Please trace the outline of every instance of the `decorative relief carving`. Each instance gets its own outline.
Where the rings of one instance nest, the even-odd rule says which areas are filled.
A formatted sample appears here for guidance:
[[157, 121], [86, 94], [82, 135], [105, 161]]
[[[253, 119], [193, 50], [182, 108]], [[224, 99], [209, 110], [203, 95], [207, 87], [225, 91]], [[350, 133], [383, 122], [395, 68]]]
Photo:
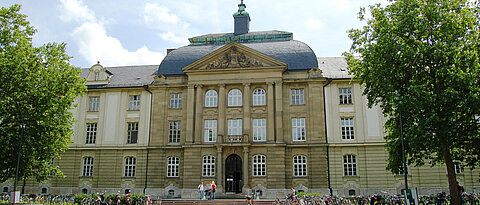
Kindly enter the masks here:
[[220, 58], [210, 63], [206, 66], [206, 69], [216, 69], [237, 68], [256, 67], [260, 67], [264, 65], [263, 64], [257, 60], [254, 59], [250, 57], [239, 51], [238, 50], [236, 46], [232, 46], [229, 51], [228, 51]]

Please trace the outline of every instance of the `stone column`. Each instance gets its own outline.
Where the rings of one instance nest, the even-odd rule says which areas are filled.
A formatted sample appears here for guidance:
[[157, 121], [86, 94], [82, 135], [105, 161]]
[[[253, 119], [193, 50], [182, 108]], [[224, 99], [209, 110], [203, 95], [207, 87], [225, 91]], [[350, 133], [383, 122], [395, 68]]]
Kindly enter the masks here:
[[203, 95], [204, 97], [202, 85], [196, 85], [196, 105], [195, 116], [194, 139], [194, 143], [199, 144], [202, 142], [202, 132], [203, 108]]
[[274, 93], [273, 82], [267, 82], [268, 87], [267, 88], [267, 142], [272, 143], [275, 141], [275, 134], [274, 111]]
[[[225, 137], [225, 126], [224, 128], [225, 123], [226, 99], [225, 88], [225, 84], [221, 84], [219, 85], [218, 102], [218, 118], [217, 122], [218, 132], [217, 130], [218, 135]], [[219, 139], [218, 138], [217, 143], [223, 143], [221, 140], [223, 139]]]
[[281, 81], [277, 82], [275, 82], [275, 111], [275, 118], [276, 138], [276, 142], [279, 143], [283, 143], [285, 139], [284, 140], [283, 129], [283, 94], [282, 96], [283, 90], [283, 86]]
[[194, 118], [194, 101], [195, 103], [194, 97], [195, 93], [194, 92], [194, 85], [188, 85], [187, 98], [187, 113], [186, 132], [186, 144], [192, 144], [193, 142]]
[[216, 180], [217, 190], [215, 191], [222, 193], [223, 191], [223, 185], [222, 187], [223, 181], [223, 171], [222, 166], [223, 166], [222, 148], [221, 146], [217, 146], [217, 152], [216, 167], [217, 165], [216, 172]]
[[245, 146], [243, 152], [243, 187], [242, 189], [244, 194], [247, 193], [248, 189], [250, 189], [249, 184], [249, 171], [248, 167], [249, 163], [249, 147]]
[[244, 83], [243, 86], [244, 84], [243, 105], [243, 110], [244, 114], [243, 123], [243, 133], [241, 134], [247, 134], [249, 137], [248, 141], [252, 141], [254, 139], [250, 137], [251, 135], [250, 129], [251, 125], [251, 105], [250, 107], [251, 101], [251, 97], [252, 95], [250, 87], [250, 83]]

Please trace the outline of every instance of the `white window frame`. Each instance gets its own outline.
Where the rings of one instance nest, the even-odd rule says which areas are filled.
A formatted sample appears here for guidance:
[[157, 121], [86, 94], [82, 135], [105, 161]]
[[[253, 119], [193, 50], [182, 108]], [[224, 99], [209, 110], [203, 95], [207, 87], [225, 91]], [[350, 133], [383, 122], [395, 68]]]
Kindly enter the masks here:
[[126, 157], [125, 160], [124, 173], [124, 177], [135, 177], [136, 163], [136, 158], [134, 157]]
[[242, 135], [242, 119], [232, 119], [228, 120], [228, 136], [238, 136]]
[[266, 141], [266, 119], [253, 119], [252, 123], [253, 125], [253, 141], [256, 142]]
[[291, 105], [303, 105], [305, 104], [304, 95], [304, 89], [291, 89]]
[[179, 177], [179, 158], [175, 157], [168, 157], [167, 160], [167, 177]]
[[262, 177], [266, 176], [266, 157], [263, 155], [254, 155], [252, 158], [252, 175], [255, 177]]
[[169, 124], [169, 128], [168, 143], [180, 143], [181, 131], [181, 121], [170, 121]]
[[89, 98], [88, 111], [91, 112], [97, 112], [99, 111], [99, 107], [100, 97], [98, 96], [92, 96], [90, 97]]
[[205, 107], [217, 107], [218, 101], [218, 96], [216, 90], [208, 90], [205, 95]]
[[94, 75], [94, 81], [98, 81], [99, 79], [99, 72], [95, 72]]
[[352, 97], [352, 89], [350, 88], [339, 88], [339, 104], [353, 104]]
[[140, 110], [140, 95], [130, 95], [129, 98], [129, 110], [133, 111]]
[[96, 140], [97, 130], [97, 123], [87, 123], [86, 126], [86, 139], [85, 144], [95, 144]]
[[266, 105], [266, 94], [265, 90], [261, 88], [258, 88], [253, 91], [253, 106], [261, 106]]
[[179, 109], [181, 108], [182, 100], [182, 93], [173, 93], [171, 94], [170, 95], [170, 104], [169, 108], [172, 109]]
[[354, 140], [355, 138], [354, 132], [355, 134], [354, 118], [348, 117], [342, 117], [341, 120], [341, 132], [342, 140]]
[[233, 89], [228, 92], [228, 106], [242, 106], [242, 92], [238, 89]]
[[215, 175], [215, 164], [216, 160], [214, 156], [207, 155], [202, 158], [202, 176], [205, 177], [214, 177]]
[[296, 177], [304, 177], [308, 176], [307, 171], [307, 157], [302, 155], [298, 155], [293, 157], [293, 176]]
[[127, 125], [127, 144], [137, 144], [138, 140], [138, 122], [129, 122]]
[[305, 118], [292, 118], [292, 140], [295, 141], [306, 141], [306, 131]]
[[85, 177], [92, 177], [93, 175], [94, 162], [94, 158], [92, 157], [84, 157], [83, 159], [83, 163], [82, 176]]
[[454, 163], [454, 168], [455, 174], [462, 174], [462, 168], [460, 163], [458, 162], [454, 162], [453, 165]]
[[216, 142], [217, 138], [217, 120], [205, 120], [204, 123], [204, 142]]
[[356, 156], [354, 155], [348, 154], [343, 156], [343, 162], [344, 172], [344, 176], [357, 176], [357, 163]]

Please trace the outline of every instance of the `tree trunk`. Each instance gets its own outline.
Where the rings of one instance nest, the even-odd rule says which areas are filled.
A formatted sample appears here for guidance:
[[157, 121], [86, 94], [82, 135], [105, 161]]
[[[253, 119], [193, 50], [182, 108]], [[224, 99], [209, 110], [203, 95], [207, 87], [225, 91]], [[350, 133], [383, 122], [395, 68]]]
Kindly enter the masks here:
[[461, 197], [459, 191], [458, 182], [456, 181], [456, 177], [454, 167], [454, 165], [451, 157], [450, 150], [448, 150], [448, 149], [444, 151], [444, 158], [447, 169], [447, 174], [448, 178], [449, 188], [451, 199], [450, 203], [453, 205], [461, 205]]

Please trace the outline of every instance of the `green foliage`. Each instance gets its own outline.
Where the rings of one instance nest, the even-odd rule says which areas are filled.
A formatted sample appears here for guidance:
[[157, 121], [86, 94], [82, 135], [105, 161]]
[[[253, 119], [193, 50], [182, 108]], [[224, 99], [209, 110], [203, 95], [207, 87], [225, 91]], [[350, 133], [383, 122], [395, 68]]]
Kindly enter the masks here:
[[380, 105], [388, 119], [385, 126], [387, 130], [386, 140], [389, 153], [388, 168], [394, 173], [400, 170], [402, 162], [400, 134], [400, 112], [402, 116], [403, 128], [406, 143], [405, 147], [409, 164], [419, 165], [445, 163], [449, 176], [450, 192], [455, 186], [455, 176], [453, 172], [453, 161], [472, 167], [478, 167], [480, 154], [480, 130], [479, 123], [475, 116], [480, 114], [480, 19], [478, 2], [472, 3], [466, 0], [397, 0], [384, 7], [378, 4], [370, 7], [372, 18], [365, 19], [365, 10], [360, 11], [360, 19], [367, 23], [362, 29], [351, 29], [348, 36], [353, 40], [350, 53], [344, 53], [351, 72], [362, 85], [370, 106], [376, 104]]
[[74, 67], [69, 63], [70, 57], [66, 53], [66, 43], [48, 43], [40, 47], [33, 47], [32, 40], [35, 30], [26, 19], [25, 15], [19, 13], [20, 5], [14, 5], [8, 8], [1, 8], [0, 13], [0, 88], [14, 98], [1, 93], [0, 104], [0, 166], [0, 182], [14, 177], [18, 150], [20, 141], [21, 119], [20, 110], [23, 114], [23, 119], [25, 124], [21, 155], [22, 159], [19, 174], [22, 178], [34, 178], [38, 181], [44, 181], [50, 173], [55, 176], [61, 176], [62, 174], [58, 167], [50, 160], [60, 158], [60, 153], [65, 151], [71, 142], [73, 116], [70, 111], [73, 107], [74, 99], [81, 95], [85, 89], [84, 82], [80, 77], [80, 69]]

